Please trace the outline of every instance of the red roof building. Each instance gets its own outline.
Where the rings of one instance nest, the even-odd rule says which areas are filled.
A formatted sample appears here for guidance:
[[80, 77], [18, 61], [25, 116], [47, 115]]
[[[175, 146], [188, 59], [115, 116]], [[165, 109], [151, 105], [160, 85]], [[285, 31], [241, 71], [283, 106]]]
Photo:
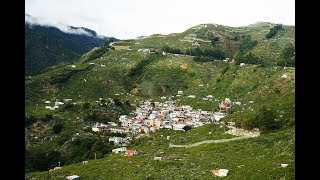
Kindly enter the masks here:
[[124, 155], [125, 156], [132, 156], [137, 154], [138, 152], [135, 150], [127, 150]]

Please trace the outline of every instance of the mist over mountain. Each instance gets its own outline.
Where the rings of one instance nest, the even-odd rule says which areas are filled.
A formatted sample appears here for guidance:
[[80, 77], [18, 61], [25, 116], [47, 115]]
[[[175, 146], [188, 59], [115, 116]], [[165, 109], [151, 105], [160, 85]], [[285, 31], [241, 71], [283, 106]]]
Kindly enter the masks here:
[[109, 44], [111, 42], [119, 40], [113, 37], [107, 37], [98, 34], [94, 31], [90, 29], [82, 27], [77, 27], [64, 25], [60, 23], [55, 24], [48, 22], [43, 21], [26, 14], [25, 17], [25, 74], [30, 75], [38, 73], [45, 68], [56, 65], [60, 64], [69, 63], [73, 61], [78, 59], [82, 54], [90, 50], [95, 47], [99, 47], [105, 44]]

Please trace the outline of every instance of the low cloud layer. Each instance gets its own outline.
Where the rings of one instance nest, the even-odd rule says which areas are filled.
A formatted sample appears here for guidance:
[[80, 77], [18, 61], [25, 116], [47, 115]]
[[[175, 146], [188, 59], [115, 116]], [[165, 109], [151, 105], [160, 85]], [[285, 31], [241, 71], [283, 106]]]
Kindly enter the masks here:
[[[32, 15], [26, 14], [25, 17], [25, 23], [26, 23], [32, 26], [33, 25], [38, 25], [50, 27], [55, 27], [59, 29], [61, 31], [65, 33], [73, 34], [84, 35], [90, 36], [94, 36], [93, 34], [89, 32], [82, 28], [72, 28], [69, 26], [65, 25], [61, 23], [57, 23], [51, 22], [47, 20], [40, 19], [30, 16]], [[104, 36], [98, 35], [98, 33], [96, 37], [100, 38], [104, 38]]]

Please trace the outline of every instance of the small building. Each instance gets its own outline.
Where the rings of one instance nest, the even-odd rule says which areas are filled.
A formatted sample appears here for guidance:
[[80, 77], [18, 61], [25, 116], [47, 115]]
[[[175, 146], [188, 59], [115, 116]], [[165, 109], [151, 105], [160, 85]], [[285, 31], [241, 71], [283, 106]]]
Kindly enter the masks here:
[[283, 78], [287, 78], [287, 74], [284, 74], [280, 77]]
[[214, 169], [216, 170], [212, 170], [212, 172], [215, 176], [224, 177], [222, 176], [227, 176], [229, 170], [225, 169]]
[[150, 52], [150, 49], [144, 49], [141, 51], [145, 54], [150, 54], [151, 50]]
[[125, 138], [119, 137], [110, 137], [109, 140], [109, 142], [114, 142], [114, 144], [121, 144], [125, 142]]
[[97, 122], [92, 128], [92, 131], [97, 132], [105, 132], [106, 131], [108, 126], [106, 124], [100, 123]]
[[195, 95], [189, 95], [188, 98], [195, 98]]
[[240, 63], [240, 67], [244, 66], [246, 64], [244, 63]]
[[120, 147], [122, 148], [117, 148], [112, 150], [112, 153], [115, 153], [124, 152], [128, 149], [125, 147]]
[[126, 150], [126, 153], [125, 151], [124, 156], [132, 156], [137, 154], [139, 153], [135, 150]]
[[80, 176], [76, 175], [72, 175], [70, 176], [66, 176], [66, 180], [79, 180]]
[[178, 122], [175, 124], [173, 124], [173, 130], [184, 131], [185, 131], [183, 128], [188, 125], [186, 124], [188, 123], [182, 122]]
[[183, 94], [183, 91], [178, 91], [178, 94], [181, 95]]
[[55, 105], [63, 105], [65, 103], [61, 102], [57, 101], [56, 103], [55, 101]]
[[234, 102], [234, 104], [239, 105], [241, 105], [241, 102]]
[[158, 160], [158, 161], [162, 160], [162, 157], [154, 157], [154, 160]]
[[106, 129], [114, 133], [124, 133], [129, 132], [123, 127], [116, 126], [110, 127], [110, 126]]

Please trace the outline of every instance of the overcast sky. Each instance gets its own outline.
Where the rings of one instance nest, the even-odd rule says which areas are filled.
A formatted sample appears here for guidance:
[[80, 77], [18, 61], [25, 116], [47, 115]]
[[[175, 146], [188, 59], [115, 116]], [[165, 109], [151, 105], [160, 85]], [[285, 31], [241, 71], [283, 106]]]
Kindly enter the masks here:
[[104, 36], [112, 36], [121, 39], [135, 38], [138, 36], [155, 34], [160, 33], [165, 34], [182, 32], [193, 26], [204, 23], [210, 23], [219, 24], [236, 27], [237, 26], [243, 26], [259, 22], [264, 22], [281, 23], [287, 25], [295, 25], [295, 0], [25, 0], [25, 13], [44, 21], [54, 23], [61, 23], [73, 26], [89, 28]]

